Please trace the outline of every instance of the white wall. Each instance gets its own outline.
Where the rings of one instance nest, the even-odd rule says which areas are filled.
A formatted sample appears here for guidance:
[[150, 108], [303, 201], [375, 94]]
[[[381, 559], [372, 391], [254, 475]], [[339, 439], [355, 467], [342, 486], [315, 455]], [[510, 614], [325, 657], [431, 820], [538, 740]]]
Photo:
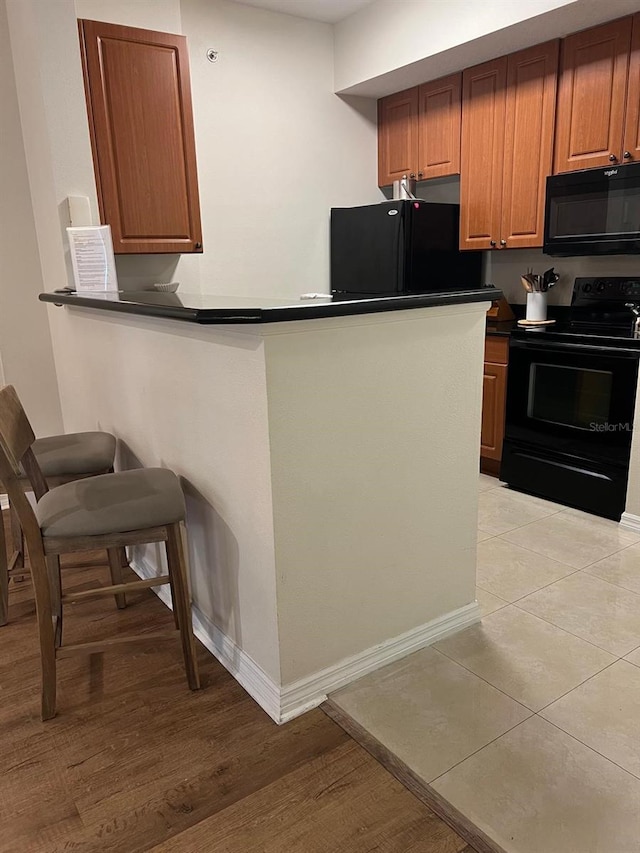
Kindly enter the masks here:
[[541, 249], [516, 249], [512, 250], [496, 250], [485, 253], [487, 261], [484, 279], [503, 291], [506, 299], [512, 303], [526, 303], [526, 295], [519, 278], [530, 267], [538, 274], [553, 266], [561, 276], [556, 286], [549, 292], [548, 299], [550, 305], [566, 305], [570, 303], [573, 285], [575, 277], [592, 276], [638, 276], [640, 269], [640, 256], [625, 255], [598, 257], [588, 256], [584, 257], [556, 258], [544, 255]]
[[269, 443], [263, 347], [257, 330], [208, 327], [141, 317], [110, 317], [103, 312], [58, 309], [56, 353], [64, 368], [59, 375], [67, 430], [85, 430], [98, 426], [119, 435], [126, 466], [158, 466], [171, 468], [181, 477], [187, 502], [193, 596], [200, 614], [253, 659], [276, 684], [280, 684], [269, 458]]
[[174, 33], [181, 33], [180, 0], [75, 0], [76, 11], [78, 18], [82, 18], [135, 27], [145, 28]]
[[[376, 130], [375, 102], [348, 104], [333, 93], [333, 39], [331, 26], [222, 0], [182, 0], [182, 25], [189, 42], [205, 251], [199, 267], [203, 292], [296, 296], [307, 291], [327, 291], [329, 284], [329, 207], [362, 204], [380, 200], [376, 177]], [[209, 46], [219, 51], [219, 62], [210, 64], [205, 55]]]
[[335, 89], [340, 92], [379, 97], [544, 41], [637, 11], [637, 0], [521, 0], [485, 0], [481, 2], [458, 0], [377, 0], [337, 24], [335, 28]]
[[485, 305], [475, 304], [289, 324], [288, 330], [264, 330], [268, 395], [282, 685], [287, 685], [471, 604], [475, 598], [476, 524], [482, 353], [484, 344]]
[[62, 432], [62, 421], [51, 339], [46, 308], [36, 297], [43, 287], [30, 193], [12, 60], [5, 1], [0, 0], [0, 289], [0, 355], [2, 362], [0, 382], [14, 383], [38, 435]]

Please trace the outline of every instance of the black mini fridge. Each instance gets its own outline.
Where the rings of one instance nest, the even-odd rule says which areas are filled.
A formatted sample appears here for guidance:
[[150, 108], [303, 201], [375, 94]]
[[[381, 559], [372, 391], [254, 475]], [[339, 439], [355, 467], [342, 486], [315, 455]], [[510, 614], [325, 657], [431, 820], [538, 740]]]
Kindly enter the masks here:
[[352, 208], [332, 208], [331, 213], [331, 291], [335, 300], [371, 298], [481, 288], [482, 251], [459, 251], [459, 206], [454, 204], [432, 203], [416, 200], [399, 200]]

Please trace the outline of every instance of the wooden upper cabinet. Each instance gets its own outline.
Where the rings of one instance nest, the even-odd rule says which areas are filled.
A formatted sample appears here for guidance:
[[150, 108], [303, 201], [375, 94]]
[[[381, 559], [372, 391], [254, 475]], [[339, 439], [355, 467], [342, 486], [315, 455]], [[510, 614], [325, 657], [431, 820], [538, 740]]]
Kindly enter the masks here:
[[462, 75], [459, 73], [419, 86], [419, 117], [417, 170], [419, 179], [427, 179], [455, 175], [460, 173], [461, 96]]
[[501, 58], [463, 71], [462, 111], [460, 248], [465, 249], [487, 249], [498, 241], [501, 224], [501, 206], [504, 144], [505, 92], [507, 73], [507, 57]]
[[633, 17], [633, 20], [627, 94], [627, 103], [623, 144], [623, 162], [640, 161], [640, 12]]
[[380, 186], [386, 186], [403, 177], [416, 172], [416, 165], [418, 157], [418, 86], [380, 99], [378, 103], [378, 181]]
[[101, 221], [111, 225], [115, 253], [177, 253], [202, 251], [202, 243], [190, 82], [186, 39], [182, 36], [80, 19], [79, 26], [87, 104]]
[[541, 247], [543, 243], [546, 178], [552, 171], [559, 42], [555, 40], [508, 56], [504, 158], [504, 171], [502, 197], [502, 219], [500, 231], [500, 246], [510, 248]]
[[538, 247], [543, 245], [545, 181], [552, 168], [554, 126], [559, 42], [552, 41], [465, 71], [463, 75], [461, 203], [460, 249], [474, 249]]
[[621, 159], [631, 32], [631, 18], [625, 18], [569, 36], [563, 42], [557, 111], [555, 166], [555, 173], [608, 165]]

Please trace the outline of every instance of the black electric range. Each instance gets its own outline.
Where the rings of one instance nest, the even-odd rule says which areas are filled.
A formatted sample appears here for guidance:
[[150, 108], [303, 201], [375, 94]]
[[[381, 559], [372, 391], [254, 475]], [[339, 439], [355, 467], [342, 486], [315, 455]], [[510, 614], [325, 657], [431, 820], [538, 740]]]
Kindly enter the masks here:
[[605, 517], [619, 520], [625, 505], [640, 353], [640, 331], [636, 330], [636, 309], [640, 314], [640, 278], [576, 278], [570, 307], [551, 325], [516, 329], [511, 333], [505, 432], [500, 478], [514, 488]]

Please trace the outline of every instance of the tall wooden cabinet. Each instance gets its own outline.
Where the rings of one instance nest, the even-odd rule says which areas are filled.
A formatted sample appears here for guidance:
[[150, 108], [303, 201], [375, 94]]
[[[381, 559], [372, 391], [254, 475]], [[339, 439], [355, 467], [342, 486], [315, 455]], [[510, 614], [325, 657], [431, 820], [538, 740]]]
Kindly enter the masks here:
[[79, 26], [87, 105], [101, 222], [111, 225], [115, 253], [173, 253], [202, 251], [202, 243], [189, 70], [186, 39], [182, 36], [80, 19]]
[[406, 175], [421, 180], [458, 174], [460, 170], [461, 77], [458, 73], [378, 100], [378, 181], [380, 186], [386, 186]]
[[501, 212], [507, 65], [506, 56], [467, 70], [463, 73], [463, 107], [461, 157], [462, 163], [460, 197], [461, 212], [460, 223], [460, 249], [488, 249], [498, 245], [501, 223]]
[[555, 40], [469, 69], [463, 73], [460, 249], [518, 248], [543, 246], [545, 178], [551, 173], [559, 42]]
[[[557, 112], [555, 173], [608, 165], [631, 160], [631, 152], [626, 149], [625, 115], [629, 93], [629, 146], [637, 150], [637, 131], [638, 75], [634, 72], [635, 80], [628, 90], [627, 83], [632, 31], [632, 18], [626, 18], [568, 36], [563, 43]], [[633, 42], [637, 45], [639, 36], [636, 31]], [[633, 25], [638, 29], [638, 15]], [[637, 55], [634, 59], [634, 69], [638, 62]]]

